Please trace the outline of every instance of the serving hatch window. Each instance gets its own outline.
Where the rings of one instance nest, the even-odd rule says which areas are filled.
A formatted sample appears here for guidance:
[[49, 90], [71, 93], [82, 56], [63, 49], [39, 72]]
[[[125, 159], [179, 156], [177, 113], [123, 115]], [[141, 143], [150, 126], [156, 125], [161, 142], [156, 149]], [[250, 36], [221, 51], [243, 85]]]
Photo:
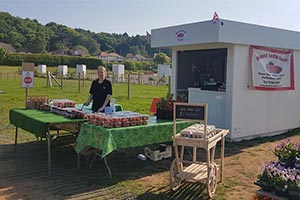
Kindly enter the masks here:
[[185, 90], [189, 87], [201, 88], [203, 90], [209, 90], [225, 92], [226, 90], [226, 74], [227, 52], [227, 48], [222, 48], [218, 49], [194, 50], [182, 51], [178, 51], [177, 54], [178, 57], [177, 90], [181, 91]]

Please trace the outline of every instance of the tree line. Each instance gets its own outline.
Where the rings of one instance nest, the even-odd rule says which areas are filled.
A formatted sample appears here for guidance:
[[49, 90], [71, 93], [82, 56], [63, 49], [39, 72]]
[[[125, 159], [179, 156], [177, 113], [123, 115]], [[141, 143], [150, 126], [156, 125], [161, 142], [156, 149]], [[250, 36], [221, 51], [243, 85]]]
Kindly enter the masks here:
[[0, 42], [11, 44], [16, 49], [24, 49], [29, 52], [34, 53], [46, 53], [58, 51], [65, 52], [69, 50], [82, 50], [93, 56], [97, 55], [101, 52], [115, 52], [124, 57], [129, 53], [142, 55], [148, 57], [153, 57], [155, 53], [162, 52], [170, 56], [169, 50], [155, 48], [151, 48], [150, 43], [147, 37], [143, 35], [129, 36], [126, 32], [122, 34], [100, 32], [99, 34], [91, 31], [78, 28], [74, 29], [54, 22], [50, 22], [45, 25], [40, 24], [36, 19], [31, 20], [30, 18], [23, 19], [19, 17], [15, 17], [6, 12], [0, 12]]

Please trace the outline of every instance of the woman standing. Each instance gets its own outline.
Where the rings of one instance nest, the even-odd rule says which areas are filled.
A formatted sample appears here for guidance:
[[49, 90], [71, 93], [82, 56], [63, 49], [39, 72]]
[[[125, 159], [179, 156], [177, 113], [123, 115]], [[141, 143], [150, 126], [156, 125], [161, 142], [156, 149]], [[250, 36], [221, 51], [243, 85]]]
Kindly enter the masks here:
[[107, 72], [105, 67], [99, 66], [97, 70], [98, 79], [97, 79], [93, 81], [89, 92], [90, 94], [87, 101], [83, 105], [88, 106], [91, 102], [93, 99], [92, 110], [94, 112], [104, 112], [106, 106], [110, 106], [110, 97], [112, 94], [112, 86], [110, 81], [106, 79]]

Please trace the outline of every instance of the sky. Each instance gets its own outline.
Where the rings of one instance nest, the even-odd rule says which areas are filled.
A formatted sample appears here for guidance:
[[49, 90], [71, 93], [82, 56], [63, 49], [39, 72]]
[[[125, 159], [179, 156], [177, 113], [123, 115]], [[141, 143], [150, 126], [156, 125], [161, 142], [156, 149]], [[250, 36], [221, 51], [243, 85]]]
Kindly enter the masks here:
[[97, 33], [104, 32], [122, 34], [125, 32], [131, 36], [140, 35], [146, 35], [146, 31], [150, 32], [153, 29], [177, 25], [204, 21], [212, 19], [214, 12], [217, 12], [219, 18], [224, 19], [272, 27], [298, 31], [300, 32], [300, 0], [287, 0], [283, 1], [275, 0], [181, 0], [0, 0], [0, 11], [7, 12], [13, 16], [23, 18], [35, 19], [40, 23], [44, 25], [50, 22], [65, 25], [72, 28], [79, 28], [91, 31]]

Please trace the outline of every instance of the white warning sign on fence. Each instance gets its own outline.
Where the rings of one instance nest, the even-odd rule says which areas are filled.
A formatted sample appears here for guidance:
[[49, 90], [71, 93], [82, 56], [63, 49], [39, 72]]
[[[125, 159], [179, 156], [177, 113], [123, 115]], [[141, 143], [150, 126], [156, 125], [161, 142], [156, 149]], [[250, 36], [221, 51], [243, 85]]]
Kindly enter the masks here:
[[22, 71], [22, 88], [33, 88], [34, 76], [34, 72], [30, 71]]
[[29, 63], [23, 62], [22, 65], [22, 88], [33, 88], [34, 82], [34, 63]]

